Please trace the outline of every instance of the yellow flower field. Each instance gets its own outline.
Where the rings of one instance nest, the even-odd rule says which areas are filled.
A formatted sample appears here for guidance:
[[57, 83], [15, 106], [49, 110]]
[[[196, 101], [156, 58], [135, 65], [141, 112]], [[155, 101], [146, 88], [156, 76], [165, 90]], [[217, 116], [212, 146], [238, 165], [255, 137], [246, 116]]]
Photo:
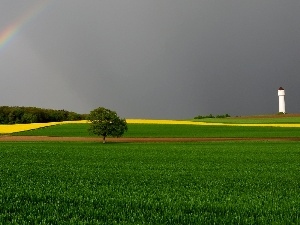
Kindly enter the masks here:
[[[249, 126], [276, 127], [300, 127], [300, 124], [235, 124], [215, 123], [201, 122], [197, 122], [178, 120], [167, 120], [145, 119], [126, 119], [127, 123], [130, 124], [175, 124], [194, 125], [198, 125], [207, 126], [211, 125], [218, 126]], [[0, 134], [8, 134], [17, 132], [30, 130], [51, 126], [62, 124], [77, 123], [88, 123], [88, 121], [86, 120], [82, 120], [80, 121], [68, 121], [58, 122], [42, 123], [22, 124], [4, 125], [0, 125]]]
[[149, 119], [126, 119], [126, 122], [129, 124], [179, 124], [201, 125], [205, 125], [205, 123], [203, 122], [195, 122], [197, 123], [191, 121], [187, 121], [173, 120], [167, 120]]
[[46, 127], [60, 124], [75, 123], [84, 123], [88, 121], [64, 121], [62, 122], [58, 122], [40, 123], [22, 124], [4, 125], [0, 125], [0, 134], [7, 134], [24, 131], [36, 129]]
[[199, 122], [175, 120], [163, 120], [145, 119], [126, 119], [127, 123], [136, 124], [176, 124], [195, 125], [202, 125], [229, 126], [253, 126], [272, 127], [300, 127], [300, 124], [233, 124], [219, 123]]

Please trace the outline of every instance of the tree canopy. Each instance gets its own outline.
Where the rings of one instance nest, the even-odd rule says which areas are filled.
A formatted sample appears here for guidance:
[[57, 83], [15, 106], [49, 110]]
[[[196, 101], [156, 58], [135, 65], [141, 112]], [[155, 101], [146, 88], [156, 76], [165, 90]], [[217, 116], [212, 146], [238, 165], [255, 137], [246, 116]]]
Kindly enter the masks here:
[[105, 143], [105, 138], [108, 136], [117, 137], [121, 137], [128, 129], [126, 120], [124, 119], [119, 118], [119, 117], [115, 111], [112, 111], [103, 107], [99, 107], [91, 111], [89, 115], [88, 114], [88, 119], [91, 123], [89, 129], [90, 132], [99, 136], [103, 136], [103, 143]]
[[56, 122], [65, 121], [80, 120], [87, 119], [85, 115], [72, 112], [64, 110], [44, 109], [42, 108], [32, 107], [6, 106], [0, 106], [0, 124], [18, 124], [35, 123]]

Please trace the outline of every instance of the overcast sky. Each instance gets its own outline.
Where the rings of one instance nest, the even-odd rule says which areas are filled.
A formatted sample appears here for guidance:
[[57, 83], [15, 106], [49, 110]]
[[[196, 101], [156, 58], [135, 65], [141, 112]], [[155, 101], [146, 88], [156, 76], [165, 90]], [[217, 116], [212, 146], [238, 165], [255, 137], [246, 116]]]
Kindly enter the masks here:
[[[46, 1], [30, 0], [0, 0], [0, 33], [17, 21], [23, 20], [13, 36], [0, 49], [0, 105], [34, 106], [44, 108], [63, 109], [80, 113], [89, 113], [92, 109], [102, 106], [116, 111], [121, 117], [132, 118], [168, 118], [177, 119], [190, 118], [200, 115], [228, 113], [232, 116], [274, 114], [278, 112], [278, 101], [277, 90], [281, 86], [286, 90], [286, 109], [287, 113], [300, 113], [300, 0], [133, 0], [50, 0]], [[31, 13], [41, 2], [45, 5], [37, 12]]]

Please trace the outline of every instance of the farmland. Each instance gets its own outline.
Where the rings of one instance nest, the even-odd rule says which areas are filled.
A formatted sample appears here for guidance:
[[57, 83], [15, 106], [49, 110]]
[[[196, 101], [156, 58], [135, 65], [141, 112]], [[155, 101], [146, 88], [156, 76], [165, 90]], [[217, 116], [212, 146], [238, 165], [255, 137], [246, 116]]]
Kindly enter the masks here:
[[[300, 141], [268, 141], [263, 139], [272, 138], [299, 138], [300, 127], [277, 127], [272, 124], [283, 124], [283, 121], [268, 121], [272, 126], [259, 126], [268, 123], [260, 120], [257, 126], [204, 125], [176, 124], [172, 122], [168, 124], [150, 123], [130, 123], [128, 132], [124, 136], [129, 139], [138, 138], [226, 138], [230, 137], [253, 138], [261, 138], [259, 140], [216, 142], [187, 142], [117, 143], [113, 141], [103, 144], [92, 142], [93, 137], [87, 133], [88, 123], [66, 123], [18, 133], [13, 133], [14, 137], [23, 136], [80, 137], [85, 138], [85, 142], [50, 142], [46, 140], [42, 142], [31, 141], [27, 142], [0, 142], [0, 224], [20, 224], [24, 223], [39, 224], [199, 224], [300, 224], [300, 172]], [[285, 122], [288, 125], [297, 125], [297, 117]], [[240, 124], [247, 124], [244, 119]]]
[[213, 118], [195, 119], [192, 121], [199, 122], [217, 123], [236, 124], [300, 124], [300, 115], [296, 114], [298, 115], [291, 115], [293, 116], [288, 115], [276, 116], [262, 116], [242, 117], [238, 117], [218, 118]]
[[[128, 124], [137, 124], [142, 125], [146, 124], [155, 125], [185, 125], [208, 126], [231, 126], [238, 127], [236, 126], [249, 127], [279, 127], [296, 128], [300, 128], [300, 116], [280, 117], [262, 118], [258, 117], [250, 118], [238, 118], [240, 117], [233, 118], [211, 118], [188, 120], [166, 120], [144, 119], [126, 119]], [[0, 124], [0, 134], [9, 134], [18, 132], [35, 130], [35, 129], [48, 127], [57, 125], [76, 124], [84, 124], [87, 126], [88, 120], [80, 120], [78, 121], [68, 121], [56, 122], [42, 123], [20, 124], [6, 125]], [[78, 126], [73, 126], [73, 128], [78, 129]], [[27, 136], [30, 133], [26, 133]]]
[[25, 221], [33, 223], [55, 224], [68, 223], [142, 224], [252, 224], [299, 224], [300, 193], [299, 189], [300, 181], [299, 169], [300, 147], [299, 142], [240, 142], [206, 143], [109, 143], [105, 145], [97, 143], [57, 143], [37, 142], [35, 143], [1, 143], [0, 164], [1, 178], [0, 191], [1, 195], [0, 214], [0, 223], [21, 223]]
[[[267, 138], [274, 137], [272, 138], [281, 137], [300, 137], [300, 128], [294, 127], [280, 127], [240, 126], [216, 126], [212, 125], [208, 126], [199, 126], [180, 124], [128, 124], [128, 132], [124, 133], [124, 137], [132, 138], [155, 137], [200, 137], [257, 137]], [[16, 133], [13, 135], [38, 136], [77, 137], [94, 137], [87, 132], [89, 124], [63, 124], [44, 128]]]

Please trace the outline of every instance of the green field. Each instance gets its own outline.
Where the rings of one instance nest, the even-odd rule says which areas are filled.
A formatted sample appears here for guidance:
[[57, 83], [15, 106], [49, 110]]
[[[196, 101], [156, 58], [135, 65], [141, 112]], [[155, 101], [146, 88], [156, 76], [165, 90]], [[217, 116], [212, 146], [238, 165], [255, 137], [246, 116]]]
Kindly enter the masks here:
[[[128, 132], [124, 134], [124, 137], [267, 137], [300, 137], [300, 128], [286, 127], [254, 127], [232, 126], [208, 126], [186, 125], [178, 125], [156, 124], [128, 124]], [[88, 130], [89, 124], [63, 124], [34, 130], [21, 132], [12, 135], [45, 136], [58, 136], [81, 137], [95, 137], [94, 135], [90, 135], [87, 130]]]
[[246, 118], [248, 117], [237, 117], [217, 118], [209, 118], [197, 119], [193, 119], [193, 121], [207, 122], [212, 123], [221, 123], [240, 124], [288, 124], [299, 124], [300, 122], [300, 116], [298, 117], [291, 117], [290, 118], [288, 114], [276, 117], [271, 118], [273, 117], [268, 118], [261, 116]]
[[109, 143], [105, 145], [97, 143], [71, 143], [65, 142], [7, 143], [1, 142], [0, 147], [0, 224], [157, 224], [300, 224], [300, 142], [229, 142], [207, 143]]
[[[0, 224], [134, 224], [300, 224], [300, 142], [250, 141], [241, 142], [212, 142], [190, 143], [186, 142], [170, 143], [109, 143], [105, 144], [86, 142], [14, 142], [8, 143], [0, 142], [0, 204]], [[123, 137], [294, 137], [299, 137], [300, 128], [260, 127], [222, 126], [171, 125], [159, 124], [128, 124], [128, 131]], [[87, 137], [95, 137], [87, 132], [89, 124], [64, 124], [45, 128], [12, 134], [16, 135]], [[277, 120], [269, 123], [297, 123], [296, 118], [285, 122]], [[234, 123], [247, 123], [245, 120], [234, 119]], [[214, 122], [223, 122], [228, 119], [213, 119]], [[268, 123], [256, 121], [250, 119], [248, 123]]]

